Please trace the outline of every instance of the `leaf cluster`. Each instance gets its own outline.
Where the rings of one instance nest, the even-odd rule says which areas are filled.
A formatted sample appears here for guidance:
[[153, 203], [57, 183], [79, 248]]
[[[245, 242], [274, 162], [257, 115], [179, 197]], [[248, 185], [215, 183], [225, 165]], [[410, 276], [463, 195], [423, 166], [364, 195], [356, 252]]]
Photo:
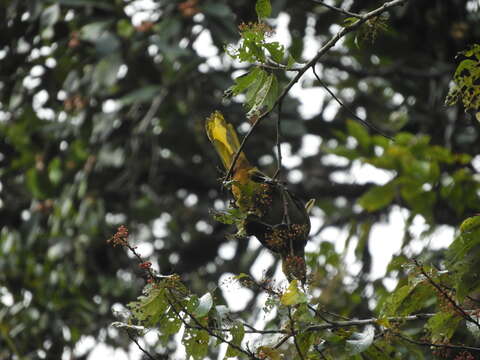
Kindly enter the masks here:
[[480, 200], [475, 194], [479, 191], [480, 187], [475, 175], [469, 168], [472, 158], [467, 154], [455, 154], [449, 149], [436, 145], [431, 145], [429, 136], [415, 136], [411, 134], [402, 132], [397, 134], [393, 143], [378, 135], [370, 135], [364, 127], [350, 119], [347, 123], [347, 134], [339, 134], [339, 138], [344, 142], [349, 137], [355, 139], [355, 146], [337, 146], [333, 149], [325, 149], [332, 153], [352, 160], [359, 159], [363, 162], [392, 173], [392, 179], [383, 185], [374, 186], [364, 193], [358, 200], [358, 204], [368, 211], [373, 212], [380, 210], [394, 203], [406, 204], [414, 213], [420, 214], [430, 221], [433, 219], [433, 212], [438, 203], [446, 203], [458, 216], [479, 207]]
[[454, 85], [451, 87], [445, 100], [445, 104], [451, 106], [458, 102], [462, 103], [466, 111], [473, 110], [476, 114], [477, 120], [480, 120], [480, 116], [478, 112], [480, 108], [480, 44], [473, 44], [469, 49], [461, 52], [457, 55], [465, 58], [458, 64], [453, 77]]

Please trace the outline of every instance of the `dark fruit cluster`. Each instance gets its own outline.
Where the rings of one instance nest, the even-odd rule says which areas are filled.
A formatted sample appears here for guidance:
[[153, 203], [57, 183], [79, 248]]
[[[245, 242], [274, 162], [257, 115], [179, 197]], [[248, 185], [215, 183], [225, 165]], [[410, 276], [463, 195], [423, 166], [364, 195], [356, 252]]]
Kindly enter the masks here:
[[107, 243], [111, 243], [114, 247], [118, 245], [123, 246], [128, 246], [128, 238], [129, 234], [128, 229], [125, 225], [121, 225], [117, 230], [117, 231], [111, 238], [107, 240]]
[[287, 274], [290, 274], [294, 276], [294, 277], [303, 281], [306, 277], [306, 266], [303, 257], [292, 255], [288, 255], [284, 260], [285, 263], [284, 266], [285, 269]]
[[253, 199], [252, 211], [257, 212], [261, 214], [265, 214], [271, 206], [273, 201], [273, 186], [264, 182], [263, 184], [260, 184], [260, 189], [255, 195]]
[[277, 252], [286, 254], [286, 253], [290, 252], [290, 242], [291, 240], [294, 250], [298, 247], [303, 249], [304, 243], [299, 244], [303, 238], [305, 240], [305, 234], [307, 226], [304, 224], [293, 224], [289, 226], [279, 226], [275, 227], [269, 232], [265, 236], [265, 241], [268, 247]]
[[475, 360], [475, 357], [468, 351], [463, 351], [457, 355], [454, 360]]

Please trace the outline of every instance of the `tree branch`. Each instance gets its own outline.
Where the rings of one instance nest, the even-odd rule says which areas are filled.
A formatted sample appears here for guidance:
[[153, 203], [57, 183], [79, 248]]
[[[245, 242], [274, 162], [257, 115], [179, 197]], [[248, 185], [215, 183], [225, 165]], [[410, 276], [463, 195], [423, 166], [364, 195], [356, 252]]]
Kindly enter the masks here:
[[[344, 321], [330, 321], [329, 323], [309, 326], [304, 331], [319, 331], [336, 328], [356, 326], [363, 326], [369, 324], [377, 324], [380, 319], [376, 318], [372, 318], [368, 319], [360, 319]], [[417, 314], [408, 316], [400, 317], [389, 317], [386, 319], [390, 322], [415, 321], [415, 320], [428, 319], [434, 316], [437, 313], [427, 313], [423, 314]]]
[[157, 360], [151, 354], [140, 345], [137, 339], [133, 336], [129, 330], [126, 330], [127, 334], [131, 341], [133, 341], [136, 345], [145, 355], [148, 359], [153, 360]]
[[384, 137], [393, 141], [394, 139], [390, 136], [386, 134], [375, 126], [363, 119], [358, 116], [337, 97], [320, 78], [316, 72], [315, 67], [314, 65], [312, 68], [314, 76], [315, 76], [317, 80], [320, 84], [332, 97], [336, 102], [350, 113], [354, 119], [361, 123], [363, 125], [375, 131], [380, 134]]
[[234, 168], [239, 156], [243, 149], [247, 141], [255, 129], [271, 112], [285, 97], [293, 86], [297, 83], [306, 71], [317, 63], [323, 55], [327, 53], [330, 49], [336, 45], [339, 40], [349, 33], [355, 30], [368, 20], [381, 14], [394, 6], [404, 5], [409, 0], [392, 0], [394, 1], [387, 2], [378, 8], [361, 16], [358, 21], [348, 26], [344, 27], [320, 48], [316, 55], [303, 67], [299, 69], [297, 73], [286, 86], [276, 100], [271, 109], [270, 109], [259, 115], [246, 134], [233, 158], [229, 169], [224, 180], [228, 180], [231, 176]]
[[414, 340], [399, 333], [391, 333], [394, 335], [406, 341], [416, 345], [432, 347], [443, 348], [461, 350], [468, 350], [478, 352], [480, 352], [480, 348], [472, 347], [463, 345], [441, 344], [437, 344], [433, 343]]
[[329, 9], [351, 17], [356, 17], [354, 18], [362, 19], [362, 15], [355, 13], [351, 12], [347, 10], [330, 5], [329, 5], [324, 2], [320, 0], [313, 0], [313, 2], [323, 6]]

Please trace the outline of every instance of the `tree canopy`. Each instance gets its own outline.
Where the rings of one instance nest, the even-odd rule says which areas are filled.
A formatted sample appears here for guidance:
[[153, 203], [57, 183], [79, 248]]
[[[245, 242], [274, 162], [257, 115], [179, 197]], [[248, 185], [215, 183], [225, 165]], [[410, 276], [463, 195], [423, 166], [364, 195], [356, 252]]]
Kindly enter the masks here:
[[[0, 359], [89, 358], [79, 344], [89, 337], [118, 349], [139, 346], [145, 358], [176, 359], [179, 346], [192, 358], [301, 359], [473, 359], [480, 356], [480, 176], [480, 47], [479, 6], [477, 1], [381, 1], [189, 0], [185, 1], [5, 0], [0, 11]], [[304, 201], [313, 199], [310, 215], [312, 226], [306, 251], [307, 285], [285, 279], [279, 269], [279, 259], [252, 237], [234, 235], [238, 208], [229, 195], [231, 169], [224, 171], [205, 133], [205, 119], [218, 109], [240, 133], [241, 148], [252, 163]], [[387, 256], [374, 247], [397, 248], [382, 275], [373, 272], [375, 257]], [[451, 229], [448, 250], [437, 245], [444, 229]], [[377, 229], [386, 223], [392, 224], [384, 238], [379, 238]], [[159, 336], [145, 342], [143, 334], [149, 329]], [[232, 296], [241, 308], [230, 309]]]

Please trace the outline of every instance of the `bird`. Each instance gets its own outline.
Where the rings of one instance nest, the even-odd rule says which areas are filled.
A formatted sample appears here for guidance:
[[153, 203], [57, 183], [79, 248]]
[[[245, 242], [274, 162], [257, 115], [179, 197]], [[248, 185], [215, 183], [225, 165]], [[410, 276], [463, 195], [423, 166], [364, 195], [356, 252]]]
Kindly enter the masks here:
[[[308, 211], [310, 201], [307, 206], [281, 182], [266, 175], [249, 162], [244, 152], [240, 152], [232, 170], [232, 177], [228, 183], [234, 200], [233, 205], [241, 214], [240, 220], [237, 224], [240, 231], [249, 236], [255, 236], [263, 246], [281, 257], [283, 271], [289, 281], [296, 279], [305, 284], [306, 280], [306, 268], [304, 252], [311, 226]], [[229, 171], [236, 153], [240, 148], [240, 142], [236, 131], [232, 124], [227, 122], [221, 112], [215, 111], [206, 119], [205, 126], [207, 135], [219, 156], [226, 171]]]

